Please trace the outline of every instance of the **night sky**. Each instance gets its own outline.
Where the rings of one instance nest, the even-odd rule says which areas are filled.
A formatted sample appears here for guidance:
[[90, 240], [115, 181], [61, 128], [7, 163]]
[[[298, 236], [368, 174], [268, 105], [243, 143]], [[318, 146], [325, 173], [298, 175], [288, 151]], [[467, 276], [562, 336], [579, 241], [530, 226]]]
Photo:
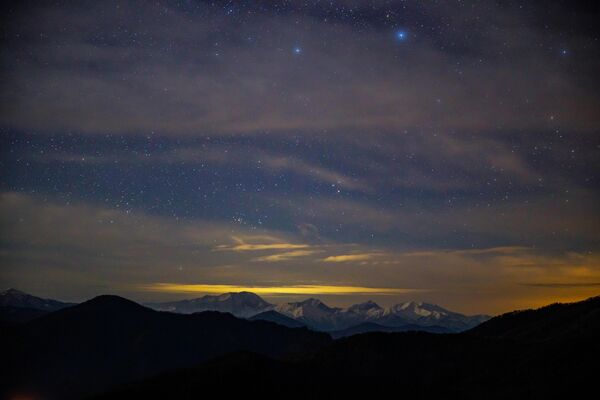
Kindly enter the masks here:
[[188, 298], [208, 294], [251, 289], [273, 303], [315, 297], [339, 306], [372, 299], [383, 305], [409, 300], [429, 301], [465, 313], [493, 313], [598, 295], [600, 288], [600, 40], [598, 7], [572, 1], [289, 1], [276, 2], [242, 1], [17, 2], [2, 6], [0, 69], [0, 285], [60, 299], [77, 301], [110, 292], [141, 301]]

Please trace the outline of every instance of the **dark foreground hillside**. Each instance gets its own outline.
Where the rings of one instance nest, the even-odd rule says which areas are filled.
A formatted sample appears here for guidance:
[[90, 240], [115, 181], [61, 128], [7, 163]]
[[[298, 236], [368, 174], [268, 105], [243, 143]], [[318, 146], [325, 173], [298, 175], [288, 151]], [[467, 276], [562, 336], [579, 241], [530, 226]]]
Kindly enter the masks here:
[[93, 398], [98, 399], [196, 399], [214, 395], [221, 397], [302, 398], [379, 397], [481, 399], [525, 398], [532, 399], [594, 398], [600, 348], [600, 297], [574, 304], [554, 305], [537, 310], [511, 313], [493, 319], [470, 331], [460, 334], [440, 334], [420, 332], [386, 333], [367, 333], [333, 341], [327, 335], [302, 328], [292, 329], [269, 322], [240, 320], [230, 315], [211, 312], [187, 315], [156, 312], [119, 297], [103, 296], [82, 304], [49, 314], [22, 325], [2, 329], [1, 353], [5, 355], [0, 372], [2, 387], [0, 398], [32, 393], [43, 399]]
[[291, 329], [270, 322], [241, 320], [228, 314], [213, 312], [185, 315], [154, 311], [117, 296], [101, 296], [87, 302], [42, 316], [28, 323], [0, 330], [0, 352], [3, 356], [0, 365], [0, 399], [20, 395], [35, 395], [42, 399], [64, 399], [77, 398], [107, 390], [118, 384], [152, 376], [163, 371], [194, 366], [213, 358], [239, 351], [248, 351], [273, 357], [315, 350], [332, 341], [327, 334], [309, 331], [305, 328]]
[[222, 396], [249, 396], [294, 398], [389, 397], [417, 398], [498, 399], [516, 398], [543, 399], [597, 398], [596, 383], [600, 350], [600, 297], [583, 302], [565, 305], [555, 305], [538, 310], [512, 313], [496, 318], [465, 334], [395, 333], [370, 333], [339, 340], [304, 359], [278, 360], [256, 354], [242, 353], [227, 356], [192, 369], [171, 372], [153, 379], [125, 386], [98, 399], [163, 398], [194, 399], [209, 393], [218, 393]]

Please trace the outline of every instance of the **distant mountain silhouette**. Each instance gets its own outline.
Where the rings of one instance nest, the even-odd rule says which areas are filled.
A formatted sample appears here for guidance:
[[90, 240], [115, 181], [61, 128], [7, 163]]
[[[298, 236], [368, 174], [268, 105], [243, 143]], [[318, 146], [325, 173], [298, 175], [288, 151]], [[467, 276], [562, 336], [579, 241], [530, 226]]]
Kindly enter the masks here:
[[48, 313], [48, 311], [30, 308], [15, 307], [9, 306], [0, 306], [0, 326], [11, 325], [27, 322], [39, 317]]
[[40, 298], [12, 288], [7, 290], [0, 292], [0, 325], [26, 322], [45, 314], [54, 311], [74, 305], [70, 303], [61, 302], [56, 300]]
[[361, 334], [338, 340], [303, 357], [276, 359], [257, 354], [241, 353], [231, 354], [190, 369], [169, 372], [146, 381], [129, 384], [97, 398], [104, 400], [139, 398], [150, 399], [174, 398], [181, 399], [197, 399], [208, 393], [218, 393], [223, 399], [235, 396], [285, 399], [378, 397], [391, 395], [405, 398], [460, 399], [550, 399], [594, 398], [596, 393], [597, 363], [600, 356], [600, 297], [579, 303], [549, 306], [538, 310], [504, 314], [468, 332], [442, 335], [420, 332]]
[[399, 332], [420, 331], [434, 333], [452, 333], [452, 331], [444, 327], [432, 326], [425, 327], [417, 325], [391, 326], [385, 326], [370, 322], [366, 322], [341, 330], [327, 332], [335, 339], [342, 338], [364, 333], [377, 332]]
[[31, 295], [13, 288], [0, 292], [0, 307], [7, 307], [5, 306], [44, 310], [50, 312], [74, 305], [72, 303], [67, 303], [51, 299], [46, 299]]
[[42, 398], [68, 399], [76, 398], [102, 390], [119, 383], [145, 378], [166, 370], [197, 365], [212, 358], [238, 351], [249, 351], [273, 357], [316, 349], [330, 342], [329, 335], [310, 331], [304, 328], [290, 329], [267, 321], [246, 321], [225, 313], [209, 312], [186, 315], [155, 311], [128, 300], [115, 296], [99, 296], [89, 301], [42, 316], [28, 323], [0, 330], [0, 352], [3, 356], [0, 365], [2, 380], [0, 398], [6, 398], [9, 393], [26, 390]]
[[494, 318], [472, 329], [469, 334], [473, 335], [522, 340], [542, 341], [547, 340], [566, 340], [586, 338], [588, 334], [600, 332], [600, 295], [580, 302], [563, 304], [557, 303], [535, 310], [514, 311]]
[[288, 317], [280, 313], [273, 310], [269, 310], [271, 311], [266, 311], [256, 315], [250, 318], [250, 320], [259, 320], [268, 321], [291, 328], [305, 327], [305, 325], [299, 321]]

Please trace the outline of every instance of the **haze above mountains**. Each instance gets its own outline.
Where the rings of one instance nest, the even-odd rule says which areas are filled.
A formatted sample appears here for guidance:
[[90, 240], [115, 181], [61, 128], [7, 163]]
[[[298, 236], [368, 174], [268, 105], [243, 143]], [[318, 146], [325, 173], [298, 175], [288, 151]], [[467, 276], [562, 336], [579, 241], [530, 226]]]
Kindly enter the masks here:
[[[462, 314], [449, 311], [437, 305], [418, 302], [406, 302], [384, 308], [372, 301], [356, 304], [346, 308], [330, 307], [318, 299], [310, 298], [304, 301], [285, 303], [277, 305], [269, 303], [256, 294], [249, 292], [241, 292], [205, 296], [193, 299], [170, 302], [144, 304], [154, 310], [185, 314], [209, 311], [215, 311], [229, 313], [239, 318], [258, 320], [266, 320], [290, 327], [306, 326], [314, 330], [334, 332], [334, 336], [346, 336], [354, 332], [419, 330], [439, 333], [464, 331], [478, 325], [491, 317], [484, 315], [466, 316]], [[0, 293], [0, 305], [3, 309], [2, 314], [10, 317], [10, 310], [14, 320], [26, 320], [23, 314], [36, 316], [40, 313], [53, 311], [73, 305], [53, 300], [40, 298], [12, 289]]]

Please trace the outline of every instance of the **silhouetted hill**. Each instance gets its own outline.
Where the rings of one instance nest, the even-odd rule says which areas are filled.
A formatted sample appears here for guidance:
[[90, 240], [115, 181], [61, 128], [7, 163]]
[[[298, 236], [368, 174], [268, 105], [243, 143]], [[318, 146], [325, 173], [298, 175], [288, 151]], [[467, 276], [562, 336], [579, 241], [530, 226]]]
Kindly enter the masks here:
[[375, 332], [397, 332], [420, 331], [432, 333], [452, 333], [452, 331], [446, 328], [437, 326], [423, 326], [415, 325], [393, 326], [385, 326], [375, 323], [367, 322], [342, 330], [327, 332], [335, 339], [361, 334]]
[[11, 325], [30, 321], [48, 313], [48, 311], [31, 308], [15, 307], [9, 306], [0, 307], [0, 326]]
[[42, 310], [50, 312], [74, 305], [73, 303], [67, 303], [56, 300], [43, 298], [31, 295], [16, 289], [11, 288], [4, 291], [0, 292], [0, 307], [14, 307], [34, 309]]
[[469, 334], [474, 335], [537, 341], [568, 339], [579, 339], [583, 336], [600, 331], [600, 295], [580, 302], [563, 304], [557, 303], [535, 310], [514, 311], [493, 318], [470, 330]]
[[249, 351], [274, 357], [285, 354], [312, 350], [330, 342], [328, 335], [303, 329], [291, 329], [268, 322], [242, 320], [225, 313], [209, 312], [188, 315], [158, 312], [117, 296], [100, 296], [84, 303], [48, 314], [25, 324], [2, 330], [0, 349], [4, 359], [0, 367], [3, 388], [0, 398], [15, 390], [25, 390], [46, 399], [78, 398], [83, 395], [106, 389], [112, 385], [151, 376], [162, 371], [196, 365], [215, 357], [238, 351]]
[[305, 327], [305, 325], [299, 321], [295, 320], [275, 311], [271, 310], [270, 311], [266, 311], [256, 315], [250, 318], [250, 320], [260, 320], [272, 322], [281, 325], [291, 328]]
[[[247, 396], [298, 398], [317, 398], [370, 397], [395, 395], [408, 398], [481, 399], [552, 399], [593, 398], [596, 391], [597, 362], [600, 352], [598, 321], [600, 306], [595, 298], [582, 303], [546, 307], [539, 310], [504, 315], [471, 332], [441, 335], [422, 332], [388, 333], [368, 333], [337, 340], [314, 353], [299, 358], [275, 359], [255, 354], [242, 353], [229, 355], [191, 369], [171, 372], [143, 382], [133, 383], [100, 397], [105, 400], [138, 398], [155, 399], [168, 397], [182, 399], [200, 398], [206, 393], [218, 392], [220, 397]], [[537, 323], [546, 328], [536, 329]]]
[[0, 325], [12, 325], [18, 323], [26, 322], [43, 315], [60, 309], [72, 306], [72, 303], [67, 303], [51, 299], [47, 299], [31, 295], [13, 288], [0, 292]]

